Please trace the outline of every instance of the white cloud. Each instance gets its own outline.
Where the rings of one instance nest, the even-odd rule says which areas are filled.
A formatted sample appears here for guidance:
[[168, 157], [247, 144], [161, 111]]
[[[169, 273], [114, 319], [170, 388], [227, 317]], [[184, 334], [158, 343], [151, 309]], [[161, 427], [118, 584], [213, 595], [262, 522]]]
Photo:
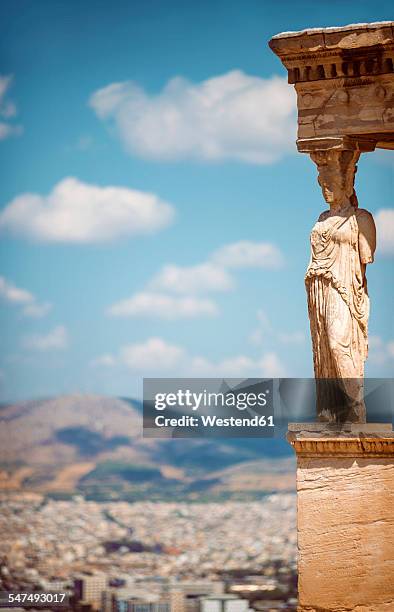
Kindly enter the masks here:
[[52, 305], [48, 303], [39, 303], [33, 294], [25, 289], [15, 286], [12, 282], [8, 281], [4, 277], [0, 276], [0, 299], [6, 302], [17, 305], [23, 306], [22, 312], [25, 316], [37, 318], [45, 316], [49, 312], [52, 307]]
[[85, 151], [91, 148], [93, 144], [93, 138], [89, 135], [82, 135], [78, 140], [76, 144], [76, 148], [81, 151]]
[[93, 360], [92, 360], [90, 365], [95, 366], [113, 367], [116, 363], [116, 360], [113, 355], [107, 353], [102, 355], [101, 355]]
[[274, 335], [274, 331], [269, 319], [266, 313], [261, 308], [257, 312], [257, 326], [254, 328], [249, 337], [249, 341], [253, 344], [257, 346], [262, 345], [265, 337]]
[[4, 76], [0, 75], [0, 141], [14, 135], [19, 135], [22, 131], [22, 127], [19, 125], [13, 124], [9, 122], [17, 113], [15, 104], [12, 102], [6, 99], [9, 90], [12, 84], [12, 76]]
[[134, 371], [149, 373], [154, 372], [160, 376], [161, 372], [178, 376], [243, 377], [280, 377], [285, 375], [285, 368], [277, 354], [273, 352], [268, 352], [255, 359], [244, 355], [238, 355], [216, 362], [209, 360], [202, 356], [193, 356], [180, 346], [170, 344], [161, 338], [155, 337], [138, 344], [132, 344], [121, 348], [117, 356], [105, 354], [95, 359], [91, 364], [101, 366], [124, 365]]
[[295, 332], [290, 332], [284, 333], [278, 332], [277, 336], [280, 342], [284, 343], [285, 344], [301, 344], [305, 342], [305, 336], [303, 332], [297, 331], [293, 331]]
[[245, 240], [226, 245], [214, 252], [212, 256], [212, 260], [219, 265], [229, 268], [275, 268], [283, 265], [283, 257], [277, 246], [271, 243], [265, 242], [253, 242]]
[[203, 263], [191, 266], [166, 265], [159, 272], [148, 284], [147, 290], [135, 294], [110, 306], [107, 312], [110, 316], [126, 317], [147, 316], [172, 320], [202, 316], [212, 316], [218, 313], [218, 307], [212, 300], [197, 298], [197, 294], [228, 291], [234, 288], [235, 284], [233, 277], [226, 268], [269, 267], [275, 267], [283, 262], [283, 258], [278, 248], [272, 243], [242, 241], [226, 245], [214, 252], [210, 259]]
[[259, 362], [259, 365], [261, 368], [262, 375], [275, 378], [276, 377], [284, 377], [286, 374], [286, 369], [278, 355], [274, 352], [269, 352], [264, 354], [262, 358]]
[[12, 283], [8, 281], [3, 277], [0, 277], [0, 297], [5, 301], [10, 303], [21, 304], [30, 304], [34, 302], [34, 296], [28, 291], [24, 289], [17, 287]]
[[293, 150], [296, 137], [296, 94], [284, 78], [274, 77], [266, 79], [246, 74], [238, 69], [225, 74], [211, 78], [196, 84], [180, 77], [172, 78], [160, 93], [150, 95], [134, 82], [114, 83], [93, 93], [89, 102], [98, 117], [115, 125], [116, 131], [127, 151], [146, 159], [169, 160], [198, 159], [208, 161], [231, 160], [260, 164], [270, 163], [279, 159], [286, 153]]
[[375, 216], [375, 220], [377, 231], [377, 247], [379, 252], [386, 255], [394, 255], [394, 209], [380, 209]]
[[146, 370], [151, 371], [163, 370], [165, 371], [174, 369], [180, 362], [184, 356], [184, 351], [181, 347], [167, 343], [162, 338], [153, 337], [142, 343], [129, 345], [122, 348], [119, 357], [120, 362], [133, 370], [140, 371]]
[[266, 313], [261, 308], [257, 313], [257, 324], [255, 328], [251, 333], [249, 337], [250, 343], [258, 346], [262, 345], [267, 338], [272, 338], [270, 339], [285, 344], [291, 344], [295, 345], [305, 343], [305, 336], [303, 332], [299, 331], [286, 332], [276, 330], [270, 321]]
[[40, 318], [45, 316], [49, 313], [52, 308], [52, 304], [47, 302], [43, 303], [34, 302], [26, 305], [23, 309], [23, 314], [28, 317], [35, 318]]
[[385, 341], [379, 336], [371, 334], [368, 340], [369, 349], [369, 353], [368, 357], [370, 361], [378, 365], [382, 365], [394, 359], [394, 340]]
[[25, 348], [38, 351], [61, 350], [66, 349], [68, 345], [68, 334], [66, 328], [61, 325], [55, 328], [46, 334], [33, 334], [25, 338], [24, 343]]
[[254, 359], [244, 355], [240, 355], [217, 362], [213, 362], [202, 357], [196, 357], [191, 360], [189, 368], [186, 366], [190, 375], [199, 376], [224, 377], [232, 377], [236, 378], [241, 377], [281, 377], [285, 376], [285, 368], [277, 354], [272, 352], [269, 352], [262, 355], [260, 358]]
[[8, 138], [11, 136], [15, 135], [19, 135], [21, 132], [21, 128], [18, 126], [14, 126], [10, 124], [8, 124], [2, 121], [0, 121], [0, 141]]
[[191, 318], [199, 316], [213, 316], [217, 314], [218, 310], [216, 305], [213, 301], [206, 299], [200, 299], [188, 296], [184, 297], [172, 296], [159, 293], [142, 292], [136, 294], [129, 298], [114, 304], [108, 309], [108, 315], [118, 317], [140, 317], [138, 316], [152, 317], [172, 320], [180, 318]]
[[70, 177], [58, 182], [48, 196], [29, 193], [22, 194], [13, 199], [0, 214], [0, 229], [9, 231], [14, 234], [25, 236], [41, 241], [56, 242], [91, 243], [108, 241], [132, 235], [152, 233], [166, 226], [173, 220], [174, 208], [153, 194], [120, 187], [101, 187], [83, 182], [75, 178]]
[[12, 102], [4, 100], [8, 91], [11, 86], [13, 80], [11, 76], [6, 76], [0, 75], [0, 115], [6, 118], [10, 118], [16, 115], [16, 108]]
[[150, 286], [154, 289], [186, 294], [193, 294], [214, 291], [227, 291], [233, 288], [234, 282], [231, 276], [225, 269], [214, 264], [208, 261], [208, 262], [193, 266], [184, 266], [168, 265], [163, 268], [155, 278], [151, 281]]
[[165, 265], [149, 285], [152, 289], [156, 290], [186, 294], [227, 291], [233, 289], [235, 285], [234, 280], [228, 269], [243, 268], [274, 268], [281, 265], [284, 260], [282, 254], [276, 245], [266, 242], [253, 242], [245, 240], [225, 245], [213, 252], [206, 262], [192, 266]]

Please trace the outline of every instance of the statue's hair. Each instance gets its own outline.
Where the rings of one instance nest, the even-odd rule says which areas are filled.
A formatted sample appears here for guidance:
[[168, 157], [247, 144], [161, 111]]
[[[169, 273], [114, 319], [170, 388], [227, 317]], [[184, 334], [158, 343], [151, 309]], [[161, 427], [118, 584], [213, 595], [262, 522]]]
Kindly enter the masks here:
[[311, 153], [311, 157], [318, 167], [319, 176], [324, 172], [338, 175], [344, 188], [349, 181], [351, 181], [351, 192], [349, 191], [349, 199], [351, 204], [356, 208], [358, 207], [358, 201], [356, 193], [354, 189], [354, 181], [357, 170], [357, 162], [360, 155], [360, 151], [350, 150], [335, 150], [332, 149], [327, 151], [316, 151]]
[[358, 207], [358, 199], [355, 190], [353, 186], [353, 192], [350, 197], [350, 203], [356, 210]]

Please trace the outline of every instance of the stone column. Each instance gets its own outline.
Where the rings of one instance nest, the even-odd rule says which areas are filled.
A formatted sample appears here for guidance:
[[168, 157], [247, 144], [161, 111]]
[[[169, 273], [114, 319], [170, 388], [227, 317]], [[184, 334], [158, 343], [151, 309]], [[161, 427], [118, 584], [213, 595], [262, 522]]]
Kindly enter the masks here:
[[288, 439], [297, 454], [297, 487], [299, 599], [298, 612], [322, 612], [326, 611], [345, 612], [388, 612], [394, 610], [394, 435], [391, 430], [391, 425], [349, 425], [339, 432], [317, 424], [289, 424]]
[[[348, 422], [333, 423], [336, 410], [328, 411], [327, 423], [289, 424], [288, 439], [297, 454], [297, 489], [299, 597], [299, 612], [394, 612], [394, 437], [391, 424], [366, 424], [365, 408], [360, 404]], [[325, 181], [328, 192], [335, 185], [336, 177], [351, 179], [352, 187], [359, 154], [381, 148], [394, 149], [394, 21], [283, 33], [273, 37], [268, 44], [288, 71], [288, 81], [296, 88], [298, 115], [298, 151], [309, 154], [316, 164], [320, 175], [323, 167], [334, 175], [332, 181], [326, 172]], [[358, 205], [353, 186], [348, 195], [351, 205]]]

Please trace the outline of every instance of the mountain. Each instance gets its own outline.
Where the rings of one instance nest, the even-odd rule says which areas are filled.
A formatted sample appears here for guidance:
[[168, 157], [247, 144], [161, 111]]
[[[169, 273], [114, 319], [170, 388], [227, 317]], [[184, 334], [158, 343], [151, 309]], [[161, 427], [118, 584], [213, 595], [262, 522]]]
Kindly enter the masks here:
[[290, 490], [294, 487], [294, 462], [291, 448], [284, 439], [151, 439], [142, 437], [141, 404], [132, 400], [83, 395], [73, 395], [0, 406], [0, 488], [4, 490], [32, 490], [60, 497], [65, 497], [79, 493], [93, 499], [192, 499], [237, 497], [256, 497], [267, 491]]

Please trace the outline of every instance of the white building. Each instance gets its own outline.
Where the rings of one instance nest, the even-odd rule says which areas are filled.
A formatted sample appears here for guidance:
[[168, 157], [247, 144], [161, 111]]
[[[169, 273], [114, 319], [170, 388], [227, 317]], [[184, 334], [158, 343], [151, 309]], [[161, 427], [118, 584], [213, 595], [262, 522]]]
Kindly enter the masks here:
[[220, 595], [216, 595], [200, 598], [200, 608], [201, 612], [249, 612], [249, 602], [234, 595], [227, 595], [224, 594]]

